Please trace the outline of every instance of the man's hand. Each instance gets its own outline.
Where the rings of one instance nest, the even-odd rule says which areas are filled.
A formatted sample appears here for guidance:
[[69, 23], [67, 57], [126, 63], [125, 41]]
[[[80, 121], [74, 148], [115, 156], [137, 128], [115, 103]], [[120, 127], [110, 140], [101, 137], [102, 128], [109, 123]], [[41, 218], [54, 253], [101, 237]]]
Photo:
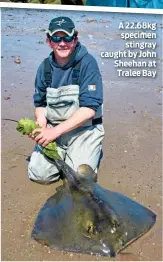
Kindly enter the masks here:
[[[34, 140], [40, 145], [44, 147], [46, 146], [51, 142], [55, 140], [58, 136], [56, 132], [55, 131], [55, 127], [53, 128], [38, 128], [34, 130], [33, 131], [30, 136], [33, 140]], [[35, 136], [38, 132], [39, 134], [36, 136]]]

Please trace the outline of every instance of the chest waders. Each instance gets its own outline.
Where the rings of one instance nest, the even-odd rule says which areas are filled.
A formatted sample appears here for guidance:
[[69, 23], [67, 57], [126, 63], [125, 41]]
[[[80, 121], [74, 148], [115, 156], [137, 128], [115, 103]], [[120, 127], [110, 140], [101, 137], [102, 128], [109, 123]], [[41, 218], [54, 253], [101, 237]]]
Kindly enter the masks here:
[[[99, 165], [102, 154], [102, 141], [104, 137], [104, 131], [102, 123], [102, 119], [101, 106], [95, 116], [94, 120], [89, 120], [80, 127], [67, 133], [56, 139], [57, 146], [60, 157], [72, 168], [76, 171], [79, 165], [83, 164], [87, 164], [91, 166], [95, 171]], [[47, 92], [46, 95], [47, 106], [45, 108], [45, 115], [48, 120], [48, 126], [53, 127], [69, 118], [73, 113], [79, 109], [79, 78], [81, 62], [77, 63], [74, 67], [72, 73], [72, 84], [70, 85], [58, 87], [57, 89], [51, 87], [52, 79], [52, 71], [50, 63], [48, 57], [44, 61], [44, 75], [47, 88], [46, 89]], [[32, 153], [30, 162], [28, 168], [28, 172], [29, 178], [33, 181], [40, 183], [46, 184], [57, 181], [60, 177], [56, 166], [48, 162], [40, 151], [39, 147], [37, 145]]]
[[[51, 66], [48, 58], [47, 57], [44, 61], [44, 75], [47, 88], [47, 106], [45, 114], [47, 118], [52, 124], [56, 124], [69, 118], [73, 112], [75, 112], [79, 107], [79, 77], [80, 71], [81, 61], [80, 61], [76, 64], [75, 65], [72, 72], [72, 85], [68, 86], [61, 87], [57, 89], [55, 89], [51, 88], [52, 78]], [[100, 107], [96, 114], [94, 119], [92, 120], [88, 120], [84, 125], [84, 126], [88, 126], [93, 125], [102, 124], [102, 111], [101, 107]], [[54, 103], [55, 105], [55, 114], [54, 111]], [[62, 111], [64, 107], [64, 112], [62, 112]], [[63, 103], [60, 102], [62, 101]]]

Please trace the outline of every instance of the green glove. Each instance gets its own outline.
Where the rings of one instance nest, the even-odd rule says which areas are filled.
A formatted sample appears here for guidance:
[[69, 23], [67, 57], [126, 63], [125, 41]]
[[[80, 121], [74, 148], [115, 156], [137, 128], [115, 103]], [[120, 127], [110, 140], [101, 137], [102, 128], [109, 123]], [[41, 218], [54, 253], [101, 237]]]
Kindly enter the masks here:
[[[40, 128], [40, 126], [32, 120], [27, 118], [22, 118], [18, 123], [16, 130], [23, 134], [24, 135], [29, 135], [34, 129], [39, 128]], [[45, 147], [44, 148], [40, 146], [41, 150], [42, 148], [42, 153], [49, 157], [53, 159], [60, 159], [60, 157], [57, 151], [57, 146], [55, 142], [51, 142]], [[37, 136], [39, 133], [36, 134], [36, 135]]]

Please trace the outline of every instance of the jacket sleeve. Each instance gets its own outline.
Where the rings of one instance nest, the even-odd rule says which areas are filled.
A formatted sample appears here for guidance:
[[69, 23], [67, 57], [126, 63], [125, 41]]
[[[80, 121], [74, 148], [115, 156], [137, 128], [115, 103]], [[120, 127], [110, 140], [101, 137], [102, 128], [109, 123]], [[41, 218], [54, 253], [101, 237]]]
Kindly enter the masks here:
[[33, 96], [34, 106], [37, 107], [46, 107], [47, 103], [46, 105], [46, 87], [47, 89], [44, 76], [44, 66], [43, 62], [42, 62], [37, 71], [36, 77], [35, 80], [35, 92]]
[[88, 60], [83, 63], [79, 80], [80, 89], [79, 98], [79, 103], [80, 107], [88, 107], [96, 111], [101, 104], [102, 106], [103, 100], [103, 88], [102, 79], [96, 60], [90, 55], [89, 54]]

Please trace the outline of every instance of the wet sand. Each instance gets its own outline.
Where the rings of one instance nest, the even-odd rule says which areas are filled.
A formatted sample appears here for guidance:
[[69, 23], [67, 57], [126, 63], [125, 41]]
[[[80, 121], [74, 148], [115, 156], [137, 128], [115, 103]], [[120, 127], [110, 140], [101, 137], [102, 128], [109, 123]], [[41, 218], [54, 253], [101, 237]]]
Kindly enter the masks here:
[[[45, 43], [45, 30], [48, 26], [48, 22], [55, 16], [63, 15], [72, 16], [80, 33], [80, 40], [97, 59], [102, 73], [104, 88], [104, 124], [106, 133], [103, 148], [104, 155], [100, 166], [98, 183], [108, 189], [120, 192], [135, 200], [154, 211], [157, 215], [157, 222], [150, 231], [127, 248], [114, 259], [118, 261], [157, 261], [162, 260], [162, 241], [161, 237], [162, 223], [161, 211], [162, 197], [162, 163], [161, 132], [162, 124], [161, 119], [162, 101], [161, 68], [162, 59], [161, 52], [161, 38], [162, 30], [161, 17], [157, 15], [139, 15], [115, 14], [83, 12], [60, 11], [13, 9], [2, 8], [2, 117], [18, 120], [22, 117], [33, 118], [33, 106], [32, 97], [34, 89], [34, 80], [37, 67], [50, 52]], [[26, 159], [31, 153], [34, 145], [30, 139], [21, 135], [15, 130], [16, 126], [15, 122], [2, 121], [2, 241], [2, 261], [49, 261], [110, 260], [106, 258], [80, 254], [61, 252], [44, 247], [30, 238], [32, 227], [39, 210], [48, 198], [54, 194], [59, 183], [45, 186], [30, 182], [27, 176], [27, 163]], [[152, 80], [151, 78], [126, 78], [118, 77], [112, 60], [100, 58], [100, 52], [103, 51], [123, 49], [124, 43], [120, 38], [120, 33], [117, 28], [120, 21], [144, 21], [142, 20], [158, 22], [158, 37], [157, 78]], [[20, 58], [21, 64], [14, 63], [15, 57]]]

